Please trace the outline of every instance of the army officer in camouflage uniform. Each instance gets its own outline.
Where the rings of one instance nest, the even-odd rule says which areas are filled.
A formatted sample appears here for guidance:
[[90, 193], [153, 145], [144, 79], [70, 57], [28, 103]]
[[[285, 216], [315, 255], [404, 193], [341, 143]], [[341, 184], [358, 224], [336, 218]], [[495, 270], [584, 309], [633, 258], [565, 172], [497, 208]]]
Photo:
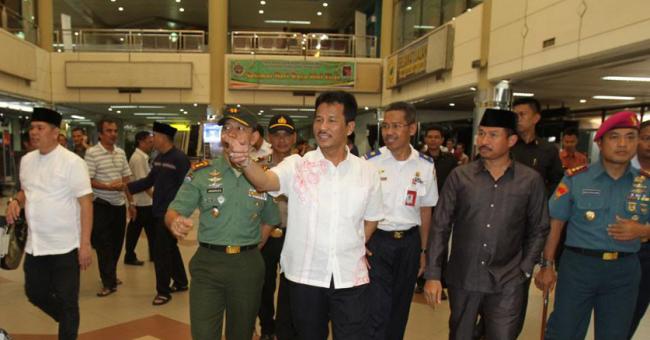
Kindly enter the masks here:
[[[221, 339], [224, 311], [228, 316], [226, 322], [226, 338], [230, 340], [251, 340], [259, 305], [264, 278], [264, 262], [258, 248], [261, 236], [261, 224], [276, 225], [280, 224], [279, 212], [272, 198], [265, 193], [258, 193], [242, 174], [232, 166], [227, 157], [229, 146], [224, 144], [224, 154], [213, 160], [199, 163], [192, 168], [166, 214], [165, 221], [172, 234], [179, 238], [185, 237], [192, 228], [192, 220], [188, 218], [197, 207], [200, 212], [198, 235], [199, 247], [188, 266], [191, 276], [190, 299], [190, 316], [192, 336], [194, 340]], [[254, 116], [246, 113], [228, 113], [218, 123], [223, 126], [222, 134], [238, 140], [249, 139], [252, 146], [260, 136], [255, 130], [257, 124]]]

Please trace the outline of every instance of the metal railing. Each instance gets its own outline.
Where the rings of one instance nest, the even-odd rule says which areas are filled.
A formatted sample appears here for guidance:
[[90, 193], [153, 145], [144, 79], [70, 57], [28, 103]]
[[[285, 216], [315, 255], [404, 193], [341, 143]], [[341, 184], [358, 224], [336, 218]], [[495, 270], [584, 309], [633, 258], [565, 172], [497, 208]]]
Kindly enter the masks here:
[[38, 43], [38, 33], [37, 26], [33, 18], [31, 19], [23, 18], [21, 14], [2, 4], [0, 4], [0, 28], [5, 30], [25, 40], [35, 44]]
[[287, 55], [324, 56], [357, 57], [377, 57], [377, 40], [375, 36], [358, 36], [346, 34], [312, 33], [306, 34], [286, 32], [268, 32], [234, 31], [230, 33], [230, 42], [231, 52], [235, 54], [254, 54]]
[[97, 51], [102, 52], [206, 52], [205, 31], [195, 30], [174, 30], [152, 29], [73, 29], [71, 30], [59, 30], [54, 32], [54, 50], [58, 52], [70, 51], [79, 52]]

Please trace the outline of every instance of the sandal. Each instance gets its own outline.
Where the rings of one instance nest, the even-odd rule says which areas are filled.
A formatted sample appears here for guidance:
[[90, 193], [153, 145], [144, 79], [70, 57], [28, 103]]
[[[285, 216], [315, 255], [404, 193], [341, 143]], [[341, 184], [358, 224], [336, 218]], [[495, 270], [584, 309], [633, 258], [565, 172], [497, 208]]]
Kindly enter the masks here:
[[118, 290], [115, 288], [109, 288], [105, 287], [96, 294], [99, 297], [105, 297], [112, 294], [116, 292]]
[[163, 305], [167, 303], [171, 300], [171, 296], [167, 296], [158, 294], [158, 296], [157, 294], [152, 302], [152, 305], [156, 306]]
[[170, 288], [170, 292], [173, 293], [181, 292], [186, 291], [188, 290], [188, 286], [183, 286], [171, 285]]

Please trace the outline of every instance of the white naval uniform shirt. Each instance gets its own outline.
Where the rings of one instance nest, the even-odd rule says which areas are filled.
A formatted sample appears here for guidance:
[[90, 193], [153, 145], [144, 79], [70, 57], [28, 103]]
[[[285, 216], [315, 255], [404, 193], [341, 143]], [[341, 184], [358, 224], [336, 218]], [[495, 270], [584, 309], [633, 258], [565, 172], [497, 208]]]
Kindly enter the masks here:
[[[137, 146], [129, 161], [129, 166], [134, 176], [134, 180], [138, 180], [144, 178], [148, 175], [151, 170], [149, 163], [149, 155], [142, 151]], [[133, 200], [136, 206], [141, 207], [145, 207], [152, 206], [152, 198], [145, 192], [141, 192], [133, 195]]]
[[54, 150], [43, 156], [37, 149], [28, 153], [21, 159], [20, 172], [21, 185], [26, 197], [25, 210], [28, 227], [28, 236], [25, 251], [35, 256], [65, 254], [80, 246], [80, 207], [78, 198], [92, 193], [86, 162], [76, 154], [58, 145]]
[[278, 175], [281, 190], [269, 194], [276, 196], [283, 194], [288, 197], [288, 221], [287, 232], [281, 255], [281, 267], [287, 279], [302, 284], [328, 288], [332, 280], [336, 289], [353, 287], [369, 283], [369, 278], [366, 263], [364, 220], [379, 221], [383, 218], [380, 182], [377, 169], [370, 163], [347, 152], [346, 159], [337, 166], [325, 158], [321, 151], [318, 149], [307, 153], [302, 157], [292, 154], [271, 170]]
[[404, 161], [397, 161], [387, 147], [382, 147], [378, 151], [366, 154], [366, 158], [379, 169], [379, 175], [381, 182], [383, 202], [384, 219], [379, 222], [378, 228], [385, 231], [402, 231], [421, 224], [420, 208], [436, 206], [438, 199], [438, 194], [434, 164], [430, 157], [422, 155], [412, 147], [410, 156]]

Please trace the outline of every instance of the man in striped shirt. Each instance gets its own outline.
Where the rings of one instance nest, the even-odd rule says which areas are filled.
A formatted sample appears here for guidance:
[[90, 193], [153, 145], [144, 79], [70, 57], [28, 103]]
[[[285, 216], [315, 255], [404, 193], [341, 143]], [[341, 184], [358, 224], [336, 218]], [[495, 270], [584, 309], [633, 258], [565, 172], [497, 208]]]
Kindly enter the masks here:
[[[93, 207], [94, 212], [93, 219], [93, 228], [91, 240], [93, 246], [96, 250], [100, 275], [103, 287], [96, 295], [100, 297], [108, 296], [117, 290], [117, 285], [121, 283], [116, 277], [116, 268], [124, 240], [126, 223], [125, 186], [132, 174], [123, 150], [115, 145], [118, 133], [117, 122], [105, 118], [98, 123], [98, 132], [100, 140], [98, 144], [86, 150], [85, 158], [88, 168], [94, 196]], [[127, 193], [129, 202], [133, 202], [131, 196]], [[130, 210], [130, 215], [135, 217], [135, 213]], [[131, 207], [135, 211], [135, 206], [131, 203]]]

